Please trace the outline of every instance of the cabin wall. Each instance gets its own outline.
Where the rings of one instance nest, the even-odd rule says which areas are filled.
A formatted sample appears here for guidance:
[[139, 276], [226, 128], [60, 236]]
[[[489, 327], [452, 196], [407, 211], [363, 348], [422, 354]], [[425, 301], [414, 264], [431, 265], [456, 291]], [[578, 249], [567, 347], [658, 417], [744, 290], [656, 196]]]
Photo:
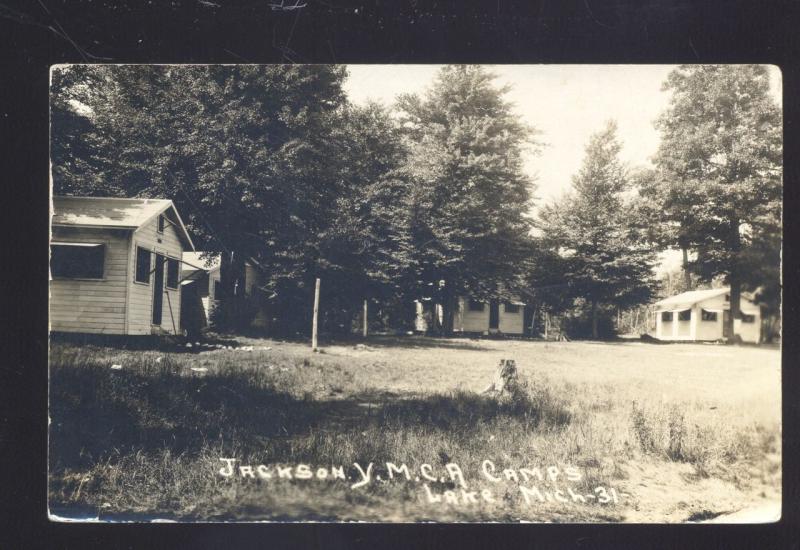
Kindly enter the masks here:
[[128, 280], [130, 291], [128, 317], [128, 333], [142, 335], [164, 332], [171, 334], [181, 334], [180, 319], [180, 289], [166, 289], [167, 263], [164, 264], [164, 293], [162, 307], [162, 321], [160, 327], [152, 325], [152, 309], [155, 274], [151, 273], [149, 284], [135, 282], [136, 248], [141, 246], [151, 251], [151, 271], [155, 268], [155, 253], [178, 260], [182, 258], [183, 246], [176, 228], [170, 223], [165, 224], [164, 233], [158, 233], [157, 228], [158, 216], [138, 229], [133, 233], [129, 259]]
[[517, 313], [506, 312], [505, 304], [501, 303], [499, 313], [499, 332], [506, 334], [522, 334], [524, 330], [524, 307], [520, 305]]
[[53, 226], [52, 241], [95, 243], [105, 244], [104, 271], [103, 280], [77, 279], [51, 279], [50, 284], [49, 318], [51, 331], [105, 334], [125, 334], [126, 287], [130, 231], [93, 228], [77, 228]]
[[[489, 303], [483, 303], [483, 311], [471, 311], [469, 308], [469, 299], [465, 297], [461, 297], [458, 301], [458, 310], [455, 317], [454, 326], [454, 331], [467, 332], [476, 332], [485, 333], [489, 331], [490, 309]], [[524, 334], [524, 307], [520, 304], [518, 313], [505, 312], [505, 304], [501, 303], [499, 306], [499, 315], [498, 332], [506, 334]]]
[[[730, 305], [723, 294], [703, 301], [693, 305], [691, 321], [678, 321], [676, 312], [672, 323], [665, 323], [661, 321], [661, 311], [656, 311], [656, 337], [663, 340], [694, 341], [711, 341], [723, 339], [724, 311], [729, 311]], [[759, 343], [760, 337], [761, 316], [758, 306], [743, 297], [741, 303], [742, 312], [748, 314], [755, 315], [755, 323], [742, 323], [740, 319], [734, 320], [734, 333], [739, 335], [745, 343]], [[702, 309], [718, 312], [716, 321], [702, 321]]]
[[709, 341], [723, 339], [723, 334], [724, 312], [718, 312], [716, 321], [703, 321], [701, 317], [701, 309], [723, 309], [724, 305], [724, 300], [711, 299], [700, 303], [695, 306], [698, 320], [695, 339], [701, 341]]
[[458, 310], [458, 323], [455, 328], [462, 332], [484, 333], [488, 331], [490, 310], [488, 303], [483, 303], [483, 311], [471, 311], [469, 308], [469, 299], [465, 297], [461, 297], [458, 301], [459, 305]]
[[759, 312], [747, 311], [745, 313], [756, 315], [753, 323], [744, 323], [739, 319], [734, 320], [734, 332], [740, 335], [743, 342], [752, 343], [760, 343], [761, 329], [761, 316]]

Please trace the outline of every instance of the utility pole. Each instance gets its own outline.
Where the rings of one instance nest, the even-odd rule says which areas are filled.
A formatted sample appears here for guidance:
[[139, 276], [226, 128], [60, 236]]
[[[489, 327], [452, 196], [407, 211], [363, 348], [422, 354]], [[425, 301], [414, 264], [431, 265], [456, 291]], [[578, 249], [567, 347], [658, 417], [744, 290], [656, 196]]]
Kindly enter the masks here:
[[318, 351], [318, 312], [319, 306], [320, 284], [320, 279], [316, 278], [315, 292], [313, 312], [312, 331], [312, 352]]

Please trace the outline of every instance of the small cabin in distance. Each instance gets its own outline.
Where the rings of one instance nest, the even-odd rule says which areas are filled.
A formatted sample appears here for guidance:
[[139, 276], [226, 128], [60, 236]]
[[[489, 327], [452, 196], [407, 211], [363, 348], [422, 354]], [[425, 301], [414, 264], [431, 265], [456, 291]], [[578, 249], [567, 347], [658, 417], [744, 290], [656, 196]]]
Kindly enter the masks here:
[[[730, 287], [716, 289], [692, 291], [679, 294], [655, 303], [656, 329], [656, 339], [668, 341], [712, 341], [725, 339], [731, 336], [725, 332], [725, 322], [730, 314]], [[743, 342], [760, 344], [761, 338], [761, 310], [759, 306], [743, 294], [740, 301], [741, 319], [734, 319], [734, 333], [740, 336]]]
[[50, 269], [50, 330], [56, 332], [126, 335], [181, 334], [180, 315], [180, 265], [183, 251], [195, 249], [192, 241], [172, 201], [164, 199], [114, 198], [54, 196], [53, 203]]
[[[181, 314], [185, 328], [192, 328], [191, 332], [196, 332], [210, 325], [212, 312], [220, 300], [221, 290], [220, 255], [216, 253], [211, 253], [199, 251], [185, 251], [182, 257], [181, 286], [183, 305]], [[262, 268], [253, 258], [245, 260], [244, 281], [237, 281], [235, 286], [237, 293], [240, 289], [248, 296], [253, 296], [258, 292], [264, 280]], [[267, 323], [266, 312], [260, 307], [252, 323], [252, 327], [264, 327]]]
[[[516, 300], [504, 302], [497, 300], [481, 301], [466, 296], [462, 296], [457, 299], [453, 323], [453, 329], [455, 333], [491, 335], [498, 334], [521, 335], [525, 333], [525, 303]], [[420, 332], [426, 332], [432, 323], [434, 316], [438, 317], [440, 324], [442, 319], [441, 305], [434, 305], [428, 301], [417, 301], [415, 305], [416, 309], [415, 329]]]

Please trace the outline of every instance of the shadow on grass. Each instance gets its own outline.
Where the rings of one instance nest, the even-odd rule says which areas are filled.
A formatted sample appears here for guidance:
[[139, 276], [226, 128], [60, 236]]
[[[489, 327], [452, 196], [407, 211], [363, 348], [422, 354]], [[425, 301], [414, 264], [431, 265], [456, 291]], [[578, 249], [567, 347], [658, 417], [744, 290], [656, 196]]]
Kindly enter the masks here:
[[233, 347], [239, 347], [239, 343], [233, 336], [210, 334], [195, 338], [190, 340], [183, 336], [163, 335], [151, 335], [133, 336], [121, 335], [51, 332], [49, 336], [51, 343], [60, 343], [78, 346], [93, 346], [106, 347], [117, 350], [156, 351], [175, 353], [197, 353], [205, 351], [218, 345]]
[[452, 338], [414, 335], [406, 336], [371, 336], [365, 340], [333, 340], [327, 343], [329, 345], [351, 345], [363, 344], [368, 347], [381, 348], [426, 349], [444, 349], [478, 351], [490, 351], [490, 349], [482, 346], [479, 340], [472, 341], [462, 336]]
[[570, 422], [570, 416], [563, 404], [545, 392], [522, 394], [513, 399], [499, 400], [467, 392], [421, 396], [403, 396], [387, 392], [365, 392], [338, 399], [317, 400], [276, 390], [269, 374], [262, 369], [232, 369], [196, 376], [181, 372], [181, 367], [167, 360], [160, 364], [148, 363], [113, 371], [102, 365], [61, 363], [57, 358], [51, 362], [50, 387], [50, 456], [52, 469], [87, 467], [110, 456], [167, 449], [175, 453], [198, 452], [212, 442], [234, 442], [244, 448], [257, 449], [267, 444], [276, 445], [312, 431], [343, 434], [372, 427], [384, 431], [411, 427], [434, 432], [438, 430], [467, 434], [477, 423], [506, 418], [518, 421], [527, 429], [564, 426]]

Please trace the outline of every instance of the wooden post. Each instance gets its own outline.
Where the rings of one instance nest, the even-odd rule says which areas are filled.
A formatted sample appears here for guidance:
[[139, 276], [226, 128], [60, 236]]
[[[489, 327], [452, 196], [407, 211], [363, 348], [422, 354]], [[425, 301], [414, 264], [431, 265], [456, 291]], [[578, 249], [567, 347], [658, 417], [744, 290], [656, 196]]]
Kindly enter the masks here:
[[318, 312], [319, 306], [320, 284], [320, 279], [316, 278], [315, 292], [313, 312], [312, 333], [312, 351], [318, 351]]
[[368, 301], [366, 298], [363, 303], [363, 337], [367, 339], [368, 333]]

